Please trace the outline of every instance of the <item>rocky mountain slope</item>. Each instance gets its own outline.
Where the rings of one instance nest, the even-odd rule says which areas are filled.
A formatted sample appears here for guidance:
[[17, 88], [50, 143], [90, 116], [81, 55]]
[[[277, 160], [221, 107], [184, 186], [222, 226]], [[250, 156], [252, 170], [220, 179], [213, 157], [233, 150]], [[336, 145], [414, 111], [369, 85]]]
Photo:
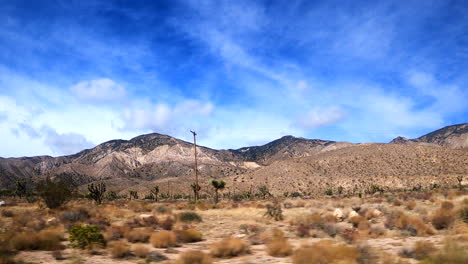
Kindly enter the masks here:
[[[201, 181], [207, 184], [211, 178], [226, 178], [231, 188], [250, 190], [254, 185], [269, 184], [275, 192], [301, 190], [306, 193], [318, 193], [331, 186], [345, 185], [349, 191], [360, 184], [376, 182], [383, 185], [404, 186], [422, 182], [418, 180], [406, 183], [405, 180], [428, 177], [435, 177], [440, 180], [449, 175], [468, 175], [467, 152], [468, 124], [461, 124], [440, 129], [416, 139], [397, 138], [389, 144], [355, 144], [322, 140], [298, 138], [289, 135], [261, 146], [247, 147], [234, 150], [217, 150], [198, 146], [199, 173]], [[0, 158], [0, 183], [2, 188], [12, 186], [17, 179], [27, 179], [35, 181], [48, 176], [68, 179], [80, 187], [97, 180], [104, 180], [111, 189], [119, 190], [136, 189], [142, 191], [155, 184], [185, 192], [190, 191], [187, 182], [193, 179], [193, 144], [165, 135], [154, 133], [136, 137], [130, 140], [112, 140], [70, 156], [54, 157], [44, 156], [16, 158]], [[425, 183], [437, 180], [432, 178]]]
[[468, 147], [468, 122], [463, 124], [455, 125], [445, 127], [427, 134], [418, 138], [414, 139], [409, 139], [402, 137], [398, 137], [392, 140], [390, 143], [401, 144], [432, 144], [445, 147], [456, 148], [464, 148]]
[[[17, 178], [38, 179], [48, 176], [55, 177], [70, 177], [76, 185], [82, 185], [97, 180], [103, 180], [108, 182], [110, 186], [119, 187], [133, 186], [138, 183], [156, 181], [160, 179], [189, 177], [193, 175], [193, 144], [165, 135], [154, 133], [136, 137], [128, 141], [124, 140], [114, 140], [103, 143], [91, 149], [84, 150], [74, 155], [59, 157], [49, 157], [49, 156], [0, 159], [0, 183], [4, 186], [12, 185]], [[350, 143], [306, 139], [286, 136], [265, 145], [243, 148], [236, 150], [216, 150], [198, 146], [199, 171], [201, 176], [210, 177], [227, 177], [233, 175], [239, 175], [269, 164], [277, 160], [313, 155], [317, 153], [344, 147], [351, 145]]]
[[434, 184], [441, 186], [457, 185], [457, 176], [462, 176], [468, 182], [468, 148], [460, 149], [455, 149], [418, 145], [378, 144], [360, 144], [351, 147], [307, 157], [280, 161], [255, 171], [238, 176], [229, 177], [228, 186], [234, 187], [238, 190], [248, 191], [252, 190], [256, 191], [257, 187], [266, 184], [272, 193], [279, 194], [297, 192], [308, 195], [323, 194], [328, 188], [336, 193], [339, 186], [343, 187], [343, 192], [363, 192], [372, 185], [377, 185], [387, 190], [422, 188], [428, 189]]

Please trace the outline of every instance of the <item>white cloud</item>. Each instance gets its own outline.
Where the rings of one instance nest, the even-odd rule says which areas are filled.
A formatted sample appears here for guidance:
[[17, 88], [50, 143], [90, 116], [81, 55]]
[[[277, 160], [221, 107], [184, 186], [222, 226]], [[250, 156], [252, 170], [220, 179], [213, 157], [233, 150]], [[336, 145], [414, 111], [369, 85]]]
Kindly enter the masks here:
[[70, 88], [71, 92], [79, 98], [79, 99], [93, 101], [112, 101], [117, 100], [122, 98], [126, 96], [126, 91], [124, 87], [114, 82], [113, 80], [105, 78], [88, 81], [83, 81], [78, 83]]
[[345, 117], [345, 111], [341, 108], [337, 106], [331, 106], [329, 107], [320, 107], [309, 110], [305, 115], [298, 119], [298, 123], [303, 127], [307, 129], [315, 128], [333, 124], [341, 120]]
[[122, 128], [125, 130], [139, 130], [169, 133], [173, 134], [177, 132], [181, 125], [191, 123], [191, 119], [196, 119], [200, 116], [206, 116], [210, 115], [214, 107], [210, 102], [201, 102], [197, 100], [190, 99], [188, 100], [184, 100], [172, 107], [164, 103], [153, 104], [146, 102], [135, 102], [123, 111], [121, 116], [124, 124]]
[[74, 154], [86, 149], [94, 147], [93, 143], [88, 141], [83, 135], [76, 133], [57, 133], [57, 131], [49, 127], [42, 127], [41, 131], [44, 137], [44, 141], [46, 145], [50, 147], [55, 154], [64, 155]]

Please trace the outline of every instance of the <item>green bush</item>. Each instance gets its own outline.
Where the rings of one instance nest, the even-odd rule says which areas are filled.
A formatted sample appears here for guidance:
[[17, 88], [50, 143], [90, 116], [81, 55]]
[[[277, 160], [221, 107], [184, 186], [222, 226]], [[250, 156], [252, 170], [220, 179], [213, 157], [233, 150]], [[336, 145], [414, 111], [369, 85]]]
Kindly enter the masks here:
[[202, 220], [201, 216], [194, 212], [190, 212], [189, 211], [185, 212], [182, 212], [178, 214], [178, 219], [179, 221], [188, 223], [193, 222], [201, 222]]
[[99, 227], [94, 225], [76, 225], [71, 227], [69, 231], [70, 235], [69, 239], [72, 247], [85, 248], [90, 246], [94, 244], [101, 245], [105, 246], [105, 241], [103, 236], [100, 231]]

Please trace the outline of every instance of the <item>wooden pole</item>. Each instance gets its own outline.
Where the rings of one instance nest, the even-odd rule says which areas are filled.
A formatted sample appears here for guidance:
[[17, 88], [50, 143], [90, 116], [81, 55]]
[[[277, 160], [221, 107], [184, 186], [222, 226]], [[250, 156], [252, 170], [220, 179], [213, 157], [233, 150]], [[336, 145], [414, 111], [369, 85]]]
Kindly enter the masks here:
[[195, 202], [197, 202], [199, 197], [198, 198], [199, 185], [198, 180], [198, 176], [197, 169], [198, 171], [197, 160], [197, 150], [196, 139], [196, 135], [197, 135], [195, 131], [189, 131], [193, 134], [194, 140], [194, 148], [195, 164], [194, 168], [195, 174], [195, 185], [194, 190], [195, 198]]

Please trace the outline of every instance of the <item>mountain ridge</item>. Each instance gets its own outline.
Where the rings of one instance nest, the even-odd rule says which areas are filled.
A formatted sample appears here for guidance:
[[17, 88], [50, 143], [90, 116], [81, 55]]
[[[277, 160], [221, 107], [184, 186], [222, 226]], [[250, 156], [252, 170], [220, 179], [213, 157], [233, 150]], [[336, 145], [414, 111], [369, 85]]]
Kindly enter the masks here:
[[[104, 142], [91, 149], [87, 149], [71, 155], [55, 157], [47, 156], [24, 157], [18, 158], [0, 158], [0, 185], [5, 186], [11, 186], [18, 179], [28, 179], [34, 181], [46, 177], [71, 177], [80, 186], [94, 181], [101, 180], [108, 182], [109, 187], [116, 189], [123, 189], [143, 183], [150, 183], [175, 181], [190, 178], [193, 174], [193, 144], [167, 135], [156, 133], [151, 133], [138, 136], [128, 140], [117, 139]], [[338, 150], [351, 148], [350, 152], [357, 151], [355, 155], [360, 155], [357, 146], [373, 145], [373, 143], [357, 144], [327, 140], [301, 138], [288, 135], [259, 146], [253, 146], [236, 149], [225, 149], [217, 150], [202, 146], [197, 146], [197, 155], [199, 162], [198, 172], [202, 178], [234, 178], [243, 175], [255, 175], [257, 170], [265, 170], [273, 164], [290, 160], [302, 159], [306, 162], [313, 162], [307, 157], [315, 157], [319, 155], [339, 155]], [[420, 151], [416, 146], [428, 146], [422, 151], [438, 153], [434, 148], [465, 148], [468, 137], [468, 123], [441, 128], [416, 139], [396, 138], [389, 145], [414, 145], [413, 150], [405, 149], [403, 151]], [[447, 155], [460, 155], [455, 152], [449, 150]], [[393, 151], [390, 146], [387, 151]]]

